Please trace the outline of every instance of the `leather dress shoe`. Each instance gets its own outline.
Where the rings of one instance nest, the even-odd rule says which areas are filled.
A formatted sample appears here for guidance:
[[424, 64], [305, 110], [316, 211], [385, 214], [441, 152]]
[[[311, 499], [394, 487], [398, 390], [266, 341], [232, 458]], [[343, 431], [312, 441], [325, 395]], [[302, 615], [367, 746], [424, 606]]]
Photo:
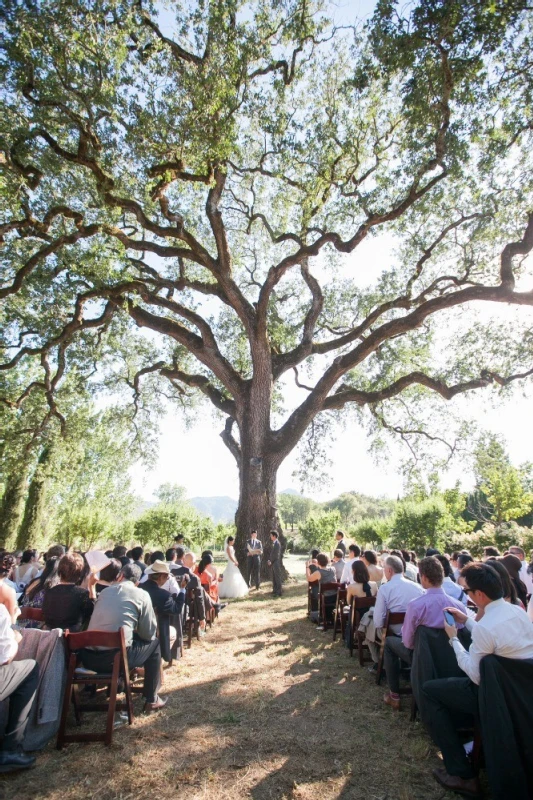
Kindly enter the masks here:
[[388, 705], [395, 710], [398, 711], [400, 710], [400, 700], [391, 696], [388, 691], [383, 697], [383, 702]]
[[22, 752], [12, 751], [0, 751], [0, 773], [4, 773], [29, 768], [35, 765], [36, 759], [35, 757]]
[[167, 703], [168, 698], [162, 698], [158, 695], [153, 703], [146, 702], [143, 709], [144, 713], [150, 713], [164, 708]]
[[433, 775], [437, 782], [445, 788], [469, 798], [477, 798], [481, 797], [481, 791], [479, 781], [477, 777], [468, 779], [465, 779], [458, 776], [453, 776], [448, 774], [445, 769], [442, 768], [433, 770]]

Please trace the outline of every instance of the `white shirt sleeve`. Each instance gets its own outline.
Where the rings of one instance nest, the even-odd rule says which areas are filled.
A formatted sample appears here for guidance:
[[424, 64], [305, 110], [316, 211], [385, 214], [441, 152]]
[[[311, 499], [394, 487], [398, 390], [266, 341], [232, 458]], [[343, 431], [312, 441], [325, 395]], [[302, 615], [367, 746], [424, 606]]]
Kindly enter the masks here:
[[528, 605], [527, 611], [529, 619], [533, 622], [533, 595], [532, 595], [528, 604]]
[[[495, 648], [495, 644], [492, 634], [485, 626], [475, 624], [472, 630], [472, 643], [468, 652], [458, 640], [454, 640], [452, 644], [460, 667], [475, 684], [479, 685], [480, 681], [480, 662], [483, 657], [494, 652]], [[466, 625], [468, 628], [468, 620]]]

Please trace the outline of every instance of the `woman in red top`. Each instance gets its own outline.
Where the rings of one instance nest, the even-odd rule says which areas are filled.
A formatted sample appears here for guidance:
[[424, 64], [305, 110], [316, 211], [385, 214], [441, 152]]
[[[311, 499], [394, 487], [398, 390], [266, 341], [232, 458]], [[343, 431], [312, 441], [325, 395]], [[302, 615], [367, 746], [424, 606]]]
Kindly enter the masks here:
[[218, 602], [219, 597], [218, 594], [218, 581], [214, 578], [212, 573], [206, 568], [213, 563], [213, 559], [211, 555], [207, 554], [200, 560], [195, 572], [199, 577], [202, 585], [204, 589], [209, 595], [214, 602]]

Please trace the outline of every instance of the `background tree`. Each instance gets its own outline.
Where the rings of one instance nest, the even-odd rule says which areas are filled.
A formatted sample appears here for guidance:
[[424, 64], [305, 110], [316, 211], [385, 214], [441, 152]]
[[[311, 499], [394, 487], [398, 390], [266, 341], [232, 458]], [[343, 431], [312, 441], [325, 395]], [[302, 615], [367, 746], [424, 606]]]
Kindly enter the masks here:
[[[236, 553], [241, 557], [247, 532], [257, 527], [264, 542], [276, 519], [276, 474], [281, 463], [307, 434], [316, 442], [329, 417], [349, 406], [411, 444], [418, 436], [436, 442], [433, 419], [422, 419], [428, 396], [450, 399], [460, 393], [489, 386], [504, 387], [532, 373], [527, 320], [498, 337], [477, 322], [471, 304], [533, 305], [524, 258], [533, 248], [531, 181], [531, 15], [524, 3], [436, 0], [401, 9], [382, 0], [366, 32], [333, 29], [310, 0], [267, 0], [251, 7], [233, 0], [190, 6], [74, 0], [46, 0], [38, 5], [7, 1], [1, 78], [5, 88], [2, 129], [2, 344], [6, 353], [2, 372], [35, 358], [44, 371], [44, 397], [51, 414], [59, 415], [52, 376], [71, 367], [71, 343], [80, 341], [93, 358], [80, 360], [79, 369], [117, 373], [111, 390], [128, 385], [137, 411], [158, 393], [185, 405], [199, 391], [225, 419], [222, 437], [236, 461], [240, 479]], [[366, 269], [350, 254], [380, 232], [399, 237], [398, 257], [369, 280], [356, 280]], [[292, 374], [303, 399], [287, 410], [283, 403], [283, 381]]]

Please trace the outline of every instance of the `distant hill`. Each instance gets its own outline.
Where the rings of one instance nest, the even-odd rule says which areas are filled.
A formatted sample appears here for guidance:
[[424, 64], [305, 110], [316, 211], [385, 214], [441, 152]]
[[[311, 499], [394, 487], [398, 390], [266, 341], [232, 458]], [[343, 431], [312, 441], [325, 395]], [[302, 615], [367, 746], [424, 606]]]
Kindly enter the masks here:
[[215, 523], [233, 523], [238, 504], [237, 501], [227, 496], [215, 496], [213, 497], [198, 497], [192, 498], [188, 501], [201, 513], [210, 516]]
[[300, 495], [300, 492], [297, 491], [291, 488], [289, 488], [279, 492], [279, 494], [292, 495]]

